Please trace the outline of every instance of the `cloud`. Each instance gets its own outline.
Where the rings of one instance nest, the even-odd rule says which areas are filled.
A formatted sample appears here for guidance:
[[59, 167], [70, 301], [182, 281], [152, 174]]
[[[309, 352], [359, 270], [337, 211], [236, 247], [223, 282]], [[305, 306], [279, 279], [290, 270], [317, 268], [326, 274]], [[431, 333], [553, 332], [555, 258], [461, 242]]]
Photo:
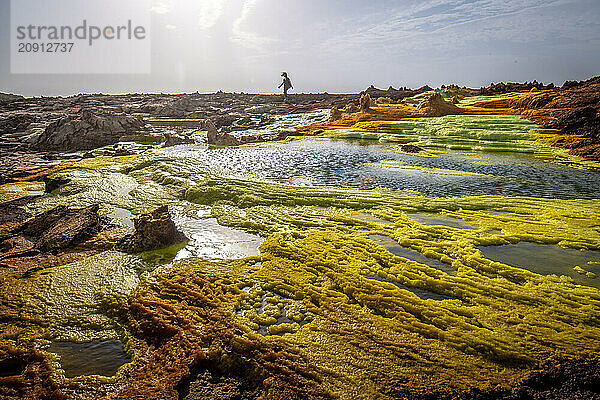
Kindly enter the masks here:
[[232, 25], [232, 41], [242, 46], [253, 50], [259, 53], [264, 53], [267, 51], [267, 47], [271, 47], [279, 41], [277, 39], [259, 35], [253, 32], [244, 29], [244, 24], [249, 18], [259, 0], [244, 0], [242, 4], [241, 13], [239, 17], [235, 19]]
[[169, 13], [170, 9], [168, 4], [163, 2], [157, 2], [150, 8], [150, 12], [157, 14], [162, 15]]
[[198, 23], [202, 29], [208, 29], [214, 26], [219, 19], [223, 13], [224, 0], [197, 0], [199, 8], [199, 19]]
[[[384, 50], [388, 53], [410, 55], [411, 52], [432, 51], [451, 51], [481, 46], [490, 41], [512, 41], [518, 44], [535, 43], [557, 37], [568, 38], [576, 40], [596, 35], [598, 31], [597, 15], [590, 13], [586, 16], [569, 16], [568, 6], [575, 1], [563, 0], [530, 0], [510, 1], [488, 0], [464, 0], [458, 1], [434, 0], [408, 7], [389, 9], [387, 17], [383, 18], [380, 13], [358, 23], [351, 21], [344, 22], [349, 28], [341, 34], [333, 35], [321, 43], [321, 49], [334, 49], [339, 52], [360, 53], [360, 49]], [[567, 12], [556, 11], [560, 7], [565, 8]]]

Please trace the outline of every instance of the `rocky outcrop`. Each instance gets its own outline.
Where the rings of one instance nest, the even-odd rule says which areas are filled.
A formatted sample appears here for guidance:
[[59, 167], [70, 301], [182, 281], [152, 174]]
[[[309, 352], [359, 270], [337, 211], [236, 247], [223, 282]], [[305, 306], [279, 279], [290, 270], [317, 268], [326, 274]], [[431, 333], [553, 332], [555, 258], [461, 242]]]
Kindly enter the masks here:
[[47, 193], [51, 193], [53, 191], [57, 189], [61, 186], [66, 184], [70, 182], [70, 179], [65, 177], [59, 176], [46, 176], [42, 178], [42, 179], [45, 185], [45, 190]]
[[342, 111], [349, 114], [358, 112], [359, 111], [359, 107], [354, 103], [348, 103], [347, 105], [343, 107]]
[[[463, 400], [539, 400], [596, 399], [600, 398], [600, 362], [596, 359], [563, 359], [548, 363], [543, 370], [533, 372], [510, 390], [473, 390], [458, 397]], [[457, 399], [456, 394], [441, 394], [435, 397], [440, 400]]]
[[[268, 135], [251, 131], [246, 134], [241, 132], [262, 128], [272, 123], [274, 115], [303, 113], [335, 106], [341, 108], [349, 102], [358, 102], [359, 94], [336, 94], [320, 93], [295, 95], [293, 102], [282, 102], [280, 95], [229, 93], [219, 92], [215, 93], [106, 95], [102, 94], [82, 94], [66, 97], [39, 97], [27, 98], [12, 95], [0, 96], [0, 181], [7, 181], [5, 171], [15, 176], [13, 165], [7, 165], [7, 160], [14, 160], [16, 151], [24, 164], [28, 159], [44, 157], [52, 153], [55, 160], [66, 157], [55, 153], [84, 151], [112, 145], [121, 141], [163, 143], [167, 146], [193, 142], [197, 133], [205, 129], [203, 121], [210, 120], [223, 135], [218, 143], [223, 146], [277, 139], [286, 136], [283, 132], [274, 132]], [[88, 155], [103, 155], [112, 156], [122, 152], [105, 150]], [[143, 151], [139, 147], [135, 152]]]
[[600, 161], [600, 76], [585, 81], [575, 82], [566, 82], [562, 87], [551, 90], [537, 91], [522, 94], [518, 96], [474, 103], [474, 106], [484, 108], [508, 108], [545, 128], [558, 130], [562, 136], [549, 143], [561, 147], [570, 148], [569, 153], [593, 160]]
[[77, 116], [67, 116], [59, 119], [49, 124], [44, 131], [33, 145], [34, 148], [52, 150], [72, 151], [77, 150], [87, 150], [113, 144], [122, 141], [162, 141], [162, 136], [148, 135], [144, 132], [146, 124], [142, 118], [125, 115], [99, 115], [89, 110], [84, 110]]
[[407, 144], [405, 145], [403, 145], [400, 147], [401, 151], [402, 151], [406, 153], [418, 153], [424, 150], [422, 148], [415, 145]]
[[421, 111], [423, 115], [429, 117], [461, 114], [463, 111], [462, 109], [450, 103], [446, 102], [443, 98], [439, 93], [436, 92], [424, 98], [418, 106], [417, 109]]
[[163, 248], [186, 241], [187, 239], [184, 234], [177, 229], [171, 217], [166, 205], [156, 209], [149, 213], [141, 215], [134, 219], [134, 233], [130, 235], [125, 236], [117, 246], [118, 249], [128, 253], [135, 253]]
[[367, 93], [362, 95], [361, 96], [359, 102], [360, 106], [359, 107], [361, 112], [365, 113], [370, 111], [371, 103], [371, 99], [370, 95]]
[[36, 217], [31, 221], [27, 223], [22, 231], [25, 237], [35, 242], [35, 249], [43, 252], [63, 250], [81, 242], [94, 236], [101, 230], [101, 224], [99, 214], [98, 216], [99, 205], [97, 204], [81, 209], [71, 209], [65, 206], [59, 206], [44, 213]]
[[205, 127], [207, 131], [207, 143], [212, 145], [221, 146], [233, 146], [241, 144], [239, 140], [233, 135], [229, 133], [225, 132], [218, 132], [217, 128], [213, 122], [208, 119], [205, 123]]
[[103, 246], [86, 249], [82, 248], [75, 250], [79, 245], [95, 237], [109, 226], [98, 214], [99, 205], [95, 204], [81, 209], [73, 209], [63, 205], [55, 207], [32, 218], [26, 219], [30, 215], [20, 208], [33, 198], [24, 198], [0, 205], [0, 209], [9, 210], [10, 221], [0, 222], [0, 275], [25, 273], [34, 270], [58, 264], [65, 256], [68, 261], [72, 261], [80, 255], [106, 250]]
[[18, 132], [22, 132], [26, 131], [30, 124], [36, 120], [35, 116], [27, 114], [21, 113], [16, 113], [14, 114], [9, 114], [5, 116], [0, 116], [0, 135], [4, 135], [13, 133]]
[[0, 93], [0, 103], [7, 102], [11, 102], [24, 99], [24, 97], [20, 95], [11, 94], [5, 93]]
[[340, 119], [342, 117], [342, 113], [340, 111], [337, 107], [338, 106], [333, 106], [331, 109], [330, 113], [329, 122], [333, 122]]
[[[32, 215], [23, 208], [26, 204], [38, 196], [27, 196], [21, 198], [1, 203], [0, 204], [0, 225], [11, 223], [19, 223], [24, 221], [30, 218]], [[1, 229], [0, 231], [0, 239], [2, 236]]]
[[360, 94], [368, 94], [373, 100], [384, 97], [396, 101], [409, 97], [411, 97], [431, 90], [433, 89], [426, 85], [416, 89], [410, 89], [406, 87], [402, 87], [398, 89], [396, 89], [390, 85], [387, 90], [380, 89], [375, 87], [372, 85]]
[[496, 84], [492, 83], [487, 87], [481, 87], [479, 90], [479, 95], [493, 95], [506, 93], [513, 92], [528, 92], [532, 90], [550, 90], [555, 88], [553, 83], [546, 85], [536, 80], [531, 82], [519, 83], [510, 82], [506, 83], [502, 82]]

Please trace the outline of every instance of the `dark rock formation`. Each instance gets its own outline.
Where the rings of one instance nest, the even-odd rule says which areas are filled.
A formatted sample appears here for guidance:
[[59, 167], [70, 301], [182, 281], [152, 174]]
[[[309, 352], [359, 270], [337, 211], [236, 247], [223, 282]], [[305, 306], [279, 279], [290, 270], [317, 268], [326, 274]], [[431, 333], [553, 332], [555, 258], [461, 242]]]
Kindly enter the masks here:
[[496, 84], [492, 83], [487, 87], [481, 87], [479, 90], [479, 95], [493, 95], [512, 92], [527, 92], [533, 90], [549, 90], [555, 87], [553, 83], [546, 85], [536, 80], [531, 82], [519, 83], [510, 82], [506, 83], [502, 82]]
[[125, 115], [98, 115], [89, 110], [84, 110], [77, 116], [66, 116], [49, 124], [32, 147], [40, 149], [69, 151], [93, 149], [123, 141], [162, 141], [162, 137], [144, 134], [146, 124], [142, 118]]
[[349, 103], [341, 110], [345, 113], [355, 113], [359, 111], [359, 107], [354, 103]]
[[407, 145], [403, 145], [399, 148], [401, 148], [401, 151], [408, 153], [418, 153], [422, 151], [423, 151], [423, 149], [417, 146], [408, 144]]
[[424, 92], [432, 90], [429, 86], [424, 86], [415, 90], [404, 87], [396, 89], [391, 86], [386, 90], [378, 89], [372, 85], [360, 94], [369, 94], [373, 100], [383, 97], [391, 99], [394, 101], [398, 101], [407, 97], [411, 97]]
[[[96, 235], [102, 229], [98, 212], [100, 205], [96, 204], [76, 211], [63, 206], [60, 206], [35, 218], [31, 223], [27, 223], [24, 232], [31, 240], [35, 240], [35, 248], [43, 252], [62, 250], [84, 241]], [[48, 226], [48, 221], [55, 219], [56, 222]], [[48, 214], [53, 214], [50, 218]], [[55, 209], [57, 212], [52, 213]], [[46, 229], [39, 229], [43, 227]]]
[[0, 102], [11, 102], [24, 99], [24, 97], [20, 95], [10, 94], [4, 93], [0, 93]]
[[[30, 218], [31, 214], [25, 211], [22, 207], [37, 197], [38, 196], [27, 196], [21, 198], [6, 202], [0, 203], [0, 225], [13, 222], [21, 222], [26, 220]], [[1, 239], [1, 232], [0, 237]]]
[[205, 121], [205, 127], [207, 131], [207, 142], [210, 144], [216, 144], [218, 132], [216, 127], [210, 120], [206, 120], [208, 121]]
[[532, 373], [513, 390], [496, 392], [473, 391], [468, 395], [460, 397], [466, 400], [555, 400], [578, 399], [594, 400], [600, 399], [600, 362], [596, 360], [562, 360], [556, 363], [546, 366], [544, 370]]
[[46, 176], [42, 178], [45, 185], [45, 191], [49, 193], [57, 189], [61, 186], [71, 181], [70, 180], [70, 179], [60, 176]]
[[134, 233], [123, 238], [121, 242], [118, 244], [117, 248], [128, 253], [135, 253], [163, 248], [186, 241], [187, 239], [184, 234], [177, 229], [169, 214], [168, 207], [166, 205], [156, 209], [150, 213], [141, 215], [134, 220]]
[[570, 89], [575, 88], [579, 86], [583, 86], [596, 83], [600, 83], [600, 76], [596, 76], [598, 77], [594, 77], [587, 80], [577, 81], [567, 81], [562, 85], [561, 89]]
[[[7, 273], [26, 273], [31, 270], [40, 269], [58, 263], [62, 254], [70, 253], [69, 260], [77, 259], [75, 248], [82, 243], [93, 238], [101, 231], [108, 227], [98, 214], [99, 205], [94, 205], [80, 209], [72, 209], [63, 205], [58, 206], [32, 218], [22, 222], [28, 215], [18, 208], [26, 203], [31, 198], [26, 198], [2, 204], [3, 209], [12, 209], [10, 221], [0, 225], [0, 275]], [[95, 248], [93, 249], [80, 249], [80, 254], [105, 250], [105, 248]]]
[[[195, 134], [205, 129], [204, 121], [211, 120], [219, 132], [224, 134], [220, 145], [231, 145], [270, 140], [277, 140], [286, 136], [285, 132], [274, 132], [268, 135], [251, 132], [245, 135], [239, 133], [252, 129], [262, 128], [273, 122], [272, 116], [309, 112], [320, 109], [328, 109], [335, 105], [340, 108], [348, 103], [358, 101], [359, 94], [331, 94], [323, 93], [294, 95], [292, 102], [282, 102], [279, 95], [229, 93], [219, 92], [209, 94], [132, 94], [122, 95], [82, 94], [66, 97], [44, 97], [24, 98], [20, 96], [0, 96], [0, 182], [8, 182], [30, 174], [30, 170], [39, 168], [41, 161], [53, 151], [53, 160], [64, 160], [66, 156], [60, 153], [95, 149], [115, 144], [120, 141], [129, 141], [158, 143], [164, 142], [166, 146], [193, 142]], [[106, 149], [103, 154], [108, 156], [121, 155], [126, 153]], [[97, 151], [89, 156], [100, 155]], [[142, 148], [132, 151], [140, 152]]]
[[4, 135], [13, 133], [18, 132], [24, 132], [28, 128], [30, 124], [36, 120], [35, 116], [27, 114], [21, 113], [15, 113], [0, 117], [0, 135]]

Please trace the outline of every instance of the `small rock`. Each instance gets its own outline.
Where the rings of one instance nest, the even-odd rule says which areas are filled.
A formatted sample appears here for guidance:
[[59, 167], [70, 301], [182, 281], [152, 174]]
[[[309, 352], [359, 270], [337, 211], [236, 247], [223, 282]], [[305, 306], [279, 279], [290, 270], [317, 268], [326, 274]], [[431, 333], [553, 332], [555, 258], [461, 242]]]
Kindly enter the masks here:
[[423, 151], [423, 149], [417, 146], [408, 144], [406, 145], [402, 145], [401, 148], [402, 151], [408, 153], [418, 153], [422, 151]]
[[168, 207], [165, 205], [156, 209], [150, 213], [141, 215], [134, 219], [134, 233], [123, 238], [117, 246], [118, 249], [128, 253], [136, 253], [145, 251], [161, 249], [188, 240], [184, 234], [177, 229], [169, 214]]
[[70, 182], [70, 179], [65, 177], [59, 176], [47, 176], [43, 178], [43, 180], [45, 184], [45, 190], [47, 193], [51, 193], [53, 191], [57, 189], [61, 186]]
[[210, 144], [214, 144], [216, 141], [217, 134], [218, 134], [216, 126], [210, 120], [206, 120], [205, 123], [205, 128], [207, 131], [207, 142]]

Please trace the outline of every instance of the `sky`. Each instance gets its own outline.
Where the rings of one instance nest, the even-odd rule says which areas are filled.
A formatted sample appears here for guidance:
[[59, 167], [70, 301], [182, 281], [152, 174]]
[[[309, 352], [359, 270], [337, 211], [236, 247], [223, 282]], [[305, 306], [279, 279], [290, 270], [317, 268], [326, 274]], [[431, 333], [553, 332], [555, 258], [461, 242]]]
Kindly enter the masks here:
[[[93, 93], [163, 92], [167, 93], [224, 91], [273, 93], [278, 91], [282, 71], [288, 71], [296, 92], [325, 92], [334, 93], [359, 92], [372, 84], [382, 88], [403, 86], [414, 87], [455, 83], [472, 87], [478, 87], [501, 81], [530, 81], [535, 79], [560, 85], [566, 80], [580, 80], [600, 75], [600, 0], [424, 0], [295, 0], [151, 0], [151, 72], [144, 74], [10, 74], [10, 0], [0, 0], [0, 91], [30, 96]], [[43, 4], [53, 0], [38, 0]]]

